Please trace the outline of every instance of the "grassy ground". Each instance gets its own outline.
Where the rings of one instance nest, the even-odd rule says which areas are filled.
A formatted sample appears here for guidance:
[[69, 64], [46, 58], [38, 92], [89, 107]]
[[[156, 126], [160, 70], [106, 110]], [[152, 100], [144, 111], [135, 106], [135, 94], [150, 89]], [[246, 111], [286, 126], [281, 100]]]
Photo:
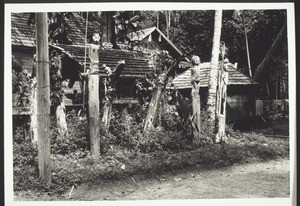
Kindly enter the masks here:
[[[96, 160], [90, 156], [83, 158], [79, 158], [75, 156], [71, 156], [57, 155], [52, 157], [52, 171], [53, 185], [48, 189], [42, 188], [34, 182], [27, 182], [28, 187], [30, 188], [15, 190], [15, 195], [16, 199], [42, 200], [56, 199], [66, 199], [65, 195], [74, 185], [75, 189], [81, 185], [101, 185], [104, 181], [113, 182], [129, 179], [135, 175], [154, 175], [161, 175], [169, 173], [176, 174], [178, 171], [187, 169], [197, 165], [202, 169], [213, 169], [224, 168], [232, 165], [253, 162], [263, 161], [281, 158], [288, 158], [289, 152], [289, 144], [287, 140], [283, 139], [268, 138], [254, 133], [244, 133], [232, 131], [228, 132], [229, 140], [226, 145], [212, 144], [208, 143], [199, 149], [187, 150], [175, 153], [161, 151], [147, 154], [135, 153], [120, 149], [116, 149], [112, 154], [108, 154]], [[267, 174], [260, 173], [267, 178]]]
[[103, 180], [98, 184], [84, 184], [73, 188], [71, 193], [71, 188], [61, 196], [57, 196], [44, 194], [43, 196], [37, 196], [30, 192], [17, 192], [15, 200], [19, 201], [28, 200], [79, 200], [83, 201], [98, 200], [146, 200], [169, 199], [193, 199], [238, 198], [260, 198], [289, 197], [290, 192], [289, 181], [289, 160], [285, 159], [279, 159], [268, 161], [244, 164], [238, 164], [228, 167], [210, 169], [204, 168], [200, 165], [196, 165], [192, 167], [177, 170], [173, 172], [170, 171], [162, 174], [144, 174], [128, 176], [118, 180]]

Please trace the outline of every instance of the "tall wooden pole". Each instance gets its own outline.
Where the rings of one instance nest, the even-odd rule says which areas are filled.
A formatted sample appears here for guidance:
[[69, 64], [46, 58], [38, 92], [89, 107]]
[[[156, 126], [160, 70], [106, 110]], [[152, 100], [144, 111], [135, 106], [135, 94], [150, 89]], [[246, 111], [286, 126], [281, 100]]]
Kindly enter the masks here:
[[244, 12], [242, 12], [243, 25], [244, 29], [245, 40], [246, 44], [247, 56], [248, 65], [249, 73], [250, 77], [252, 77], [251, 65], [250, 60], [249, 48], [248, 43], [247, 33], [246, 29], [245, 22]]
[[222, 61], [220, 66], [218, 82], [217, 101], [216, 107], [217, 119], [217, 126], [218, 130], [216, 135], [215, 142], [218, 143], [222, 141], [225, 142], [225, 137], [226, 117], [226, 110], [227, 92], [228, 76], [227, 67], [228, 62], [226, 62], [226, 69], [225, 66], [224, 60], [225, 50], [225, 43], [223, 43], [221, 49], [221, 55]]
[[99, 90], [99, 55], [98, 53], [99, 45], [93, 44], [91, 44], [89, 48], [89, 57], [91, 61], [90, 68], [91, 70], [88, 77], [88, 92], [89, 118], [89, 125], [90, 137], [91, 151], [93, 156], [96, 157], [100, 155], [100, 111]]
[[48, 38], [48, 30], [47, 13], [36, 13], [36, 38], [37, 66], [37, 122], [38, 144], [38, 155], [39, 173], [39, 177], [43, 180], [48, 187], [51, 183], [51, 176], [50, 153], [50, 89], [49, 66], [49, 61]]
[[96, 157], [100, 155], [100, 121], [99, 110], [100, 112], [99, 103], [99, 78], [98, 74], [90, 74], [88, 77], [88, 89], [89, 93], [88, 98], [89, 112], [89, 126], [90, 136], [91, 152], [94, 157]]

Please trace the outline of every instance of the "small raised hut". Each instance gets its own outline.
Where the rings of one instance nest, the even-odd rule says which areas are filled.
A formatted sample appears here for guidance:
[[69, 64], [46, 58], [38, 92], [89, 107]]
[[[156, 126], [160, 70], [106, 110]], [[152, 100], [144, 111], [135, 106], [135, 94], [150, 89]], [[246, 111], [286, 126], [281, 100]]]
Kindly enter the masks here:
[[[227, 113], [227, 121], [235, 121], [249, 118], [255, 114], [255, 97], [259, 88], [257, 83], [247, 76], [241, 72], [237, 70], [237, 64], [233, 64], [229, 63], [228, 68], [228, 75], [227, 98], [227, 107], [226, 105]], [[179, 75], [173, 79], [173, 84], [176, 89], [185, 97], [190, 98], [191, 90], [192, 87], [191, 82], [191, 71], [189, 68], [188, 70]], [[200, 63], [201, 72], [200, 81], [200, 92], [202, 108], [206, 107], [210, 74], [210, 62]]]

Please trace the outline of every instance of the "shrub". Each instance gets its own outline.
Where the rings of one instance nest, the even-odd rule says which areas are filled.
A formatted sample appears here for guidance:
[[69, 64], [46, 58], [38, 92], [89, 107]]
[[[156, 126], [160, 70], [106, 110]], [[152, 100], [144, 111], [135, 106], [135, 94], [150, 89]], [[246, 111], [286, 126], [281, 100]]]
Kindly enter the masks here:
[[24, 190], [32, 188], [35, 188], [38, 183], [38, 178], [37, 155], [37, 146], [32, 143], [30, 139], [25, 137], [22, 132], [22, 128], [16, 126], [13, 138], [13, 169], [14, 177], [13, 181], [15, 190]]
[[62, 154], [60, 155], [70, 154], [76, 151], [79, 153], [88, 149], [89, 149], [89, 133], [87, 120], [83, 118], [78, 117], [74, 111], [67, 114], [68, 133], [66, 137], [61, 137], [58, 133], [56, 127], [56, 121], [54, 117], [51, 120], [51, 150], [52, 154]]

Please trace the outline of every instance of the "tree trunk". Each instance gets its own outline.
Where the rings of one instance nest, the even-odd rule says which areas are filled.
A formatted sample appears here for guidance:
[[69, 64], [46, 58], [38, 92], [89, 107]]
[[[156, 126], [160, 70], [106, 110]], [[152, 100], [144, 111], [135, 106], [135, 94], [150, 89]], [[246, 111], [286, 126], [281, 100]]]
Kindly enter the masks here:
[[209, 114], [209, 121], [211, 122], [211, 126], [216, 129], [216, 101], [217, 95], [218, 71], [219, 50], [220, 44], [221, 31], [222, 21], [222, 10], [216, 10], [215, 13], [215, 17], [213, 45], [211, 59], [211, 67], [208, 92], [207, 106], [207, 110]]
[[49, 66], [49, 59], [48, 36], [48, 24], [47, 13], [36, 13], [36, 40], [37, 62], [37, 121], [38, 143], [38, 152], [39, 172], [39, 176], [45, 184], [49, 187], [51, 183], [50, 147], [50, 89]]
[[162, 98], [163, 90], [163, 86], [161, 85], [154, 90], [148, 110], [144, 125], [144, 131], [147, 131], [153, 128], [157, 117], [158, 110], [159, 104]]

